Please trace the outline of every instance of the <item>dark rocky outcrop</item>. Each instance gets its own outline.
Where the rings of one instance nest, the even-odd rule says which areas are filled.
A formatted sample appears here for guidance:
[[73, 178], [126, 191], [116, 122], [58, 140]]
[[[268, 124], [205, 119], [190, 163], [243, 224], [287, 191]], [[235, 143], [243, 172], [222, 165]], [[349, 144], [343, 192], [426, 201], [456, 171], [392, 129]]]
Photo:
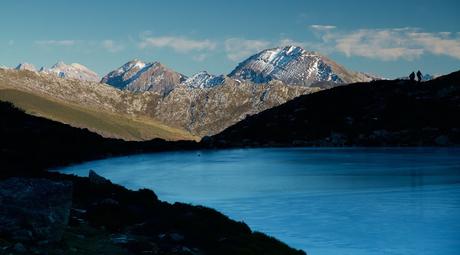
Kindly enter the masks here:
[[15, 241], [34, 243], [47, 243], [60, 241], [67, 225], [69, 215], [72, 202], [72, 183], [68, 181], [52, 181], [44, 179], [14, 178], [10, 178], [0, 182], [0, 235]]
[[144, 189], [132, 191], [111, 182], [91, 170], [91, 178], [85, 178], [44, 171], [41, 178], [10, 178], [0, 182], [0, 254], [60, 254], [212, 254], [227, 255], [234, 254], [301, 255], [306, 253], [291, 248], [275, 239], [253, 231], [243, 222], [237, 222], [210, 208], [179, 203], [171, 204], [159, 200], [153, 191]]
[[87, 178], [48, 173], [47, 178], [58, 181], [64, 180], [73, 182], [74, 188], [72, 218], [70, 225], [73, 230], [88, 227], [105, 230], [111, 237], [111, 242], [121, 247], [127, 252], [134, 254], [216, 254], [222, 255], [231, 254], [285, 254], [300, 255], [306, 253], [292, 249], [275, 239], [261, 233], [253, 232], [244, 222], [235, 222], [224, 215], [212, 209], [200, 206], [196, 206], [180, 203], [170, 204], [159, 200], [153, 191], [144, 189], [132, 191], [121, 186], [106, 182], [96, 183]]

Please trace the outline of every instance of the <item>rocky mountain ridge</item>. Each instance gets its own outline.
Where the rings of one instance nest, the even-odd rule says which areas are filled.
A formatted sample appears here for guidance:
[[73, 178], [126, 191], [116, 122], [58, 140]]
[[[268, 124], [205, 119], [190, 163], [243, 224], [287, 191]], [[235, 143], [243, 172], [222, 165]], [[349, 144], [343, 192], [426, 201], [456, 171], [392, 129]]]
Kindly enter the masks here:
[[307, 86], [325, 86], [320, 84], [329, 84], [329, 86], [334, 86], [339, 84], [370, 81], [374, 78], [367, 75], [347, 70], [342, 66], [328, 58], [312, 51], [307, 51], [300, 47], [294, 46], [285, 46], [264, 50], [250, 57], [238, 65], [229, 75], [232, 78], [251, 81], [255, 83], [266, 83], [272, 80], [278, 80], [290, 85]]
[[58, 77], [64, 78], [75, 79], [85, 81], [91, 81], [96, 82], [100, 80], [100, 79], [96, 73], [85, 66], [77, 63], [66, 64], [62, 61], [59, 61], [49, 69], [42, 67], [39, 72], [48, 74], [52, 74]]
[[175, 87], [186, 79], [186, 76], [172, 70], [158, 62], [145, 63], [139, 60], [134, 59], [108, 74], [102, 78], [101, 82], [108, 84], [120, 89], [123, 89], [134, 92], [143, 92], [147, 91], [158, 92], [165, 95], [172, 91]]

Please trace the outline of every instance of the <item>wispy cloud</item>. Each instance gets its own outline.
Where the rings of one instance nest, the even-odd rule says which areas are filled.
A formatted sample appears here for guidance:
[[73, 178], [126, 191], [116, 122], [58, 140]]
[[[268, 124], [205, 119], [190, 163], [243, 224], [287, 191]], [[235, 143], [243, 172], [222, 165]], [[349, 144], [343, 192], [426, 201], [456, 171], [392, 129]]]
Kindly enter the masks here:
[[412, 43], [405, 32], [391, 29], [382, 29], [376, 30], [364, 29], [362, 30], [354, 31], [348, 34], [342, 35], [338, 35], [335, 39], [335, 49], [343, 53], [347, 56], [358, 56], [387, 61], [401, 59], [412, 60], [418, 58], [424, 53], [424, 49], [419, 47], [413, 47]]
[[331, 30], [336, 28], [336, 26], [330, 25], [321, 25], [316, 24], [309, 26], [313, 29], [321, 31]]
[[409, 36], [414, 42], [418, 44], [425, 49], [425, 51], [431, 52], [432, 54], [439, 55], [444, 55], [460, 59], [460, 36], [453, 37], [445, 32], [437, 33], [410, 33]]
[[121, 44], [116, 42], [117, 41], [111, 40], [103, 40], [101, 43], [102, 47], [108, 51], [114, 53], [122, 51], [124, 48], [125, 47]]
[[143, 37], [138, 45], [141, 49], [153, 47], [154, 48], [171, 48], [176, 51], [185, 53], [186, 52], [194, 51], [213, 50], [216, 48], [216, 43], [208, 39], [204, 40], [200, 40], [190, 39], [185, 37], [165, 36], [153, 37], [155, 36], [150, 36], [146, 37]]
[[318, 37], [321, 41], [320, 47], [329, 51], [341, 52], [347, 56], [357, 56], [386, 61], [391, 61], [400, 59], [413, 60], [418, 58], [425, 54], [429, 53], [437, 55], [444, 55], [460, 59], [460, 37], [449, 32], [430, 33], [424, 32], [416, 28], [406, 28], [370, 29], [361, 29], [349, 31], [341, 31], [338, 29], [319, 29], [315, 26], [311, 26], [315, 33], [319, 31]]
[[233, 61], [237, 61], [249, 56], [270, 46], [272, 43], [268, 41], [262, 40], [253, 40], [241, 38], [230, 38], [224, 41], [225, 46], [225, 50], [228, 58]]
[[76, 41], [74, 40], [39, 40], [35, 41], [35, 44], [43, 46], [72, 46], [76, 44]]

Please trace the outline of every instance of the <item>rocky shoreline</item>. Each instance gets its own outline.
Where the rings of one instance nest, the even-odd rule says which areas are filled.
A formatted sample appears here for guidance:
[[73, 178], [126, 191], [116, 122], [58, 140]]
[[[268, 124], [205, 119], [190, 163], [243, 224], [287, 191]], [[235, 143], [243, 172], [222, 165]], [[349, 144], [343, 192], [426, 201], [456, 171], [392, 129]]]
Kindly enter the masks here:
[[292, 249], [275, 239], [258, 232], [253, 232], [244, 222], [235, 222], [224, 215], [210, 208], [179, 203], [171, 204], [159, 200], [153, 191], [144, 189], [133, 191], [112, 183], [91, 170], [88, 177], [79, 177], [54, 173], [43, 174], [41, 178], [21, 178], [15, 177], [0, 181], [0, 200], [2, 205], [0, 209], [0, 254], [294, 254], [306, 254], [302, 251]]

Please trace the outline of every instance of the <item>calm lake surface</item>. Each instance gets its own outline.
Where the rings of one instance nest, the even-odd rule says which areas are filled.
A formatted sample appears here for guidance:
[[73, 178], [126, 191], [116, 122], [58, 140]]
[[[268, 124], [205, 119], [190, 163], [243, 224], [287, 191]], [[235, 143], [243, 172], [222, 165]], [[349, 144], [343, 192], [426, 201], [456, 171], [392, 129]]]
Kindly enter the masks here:
[[90, 162], [61, 169], [61, 172], [87, 176], [89, 168], [117, 183], [133, 189], [152, 188], [161, 199], [171, 202], [180, 201], [212, 207], [237, 220], [246, 222], [251, 228], [271, 235], [296, 248], [302, 249], [313, 255], [320, 254], [460, 254], [460, 149], [417, 148], [375, 149], [349, 148], [342, 149], [330, 148], [284, 148], [280, 149], [247, 149], [159, 153], [115, 158]]

